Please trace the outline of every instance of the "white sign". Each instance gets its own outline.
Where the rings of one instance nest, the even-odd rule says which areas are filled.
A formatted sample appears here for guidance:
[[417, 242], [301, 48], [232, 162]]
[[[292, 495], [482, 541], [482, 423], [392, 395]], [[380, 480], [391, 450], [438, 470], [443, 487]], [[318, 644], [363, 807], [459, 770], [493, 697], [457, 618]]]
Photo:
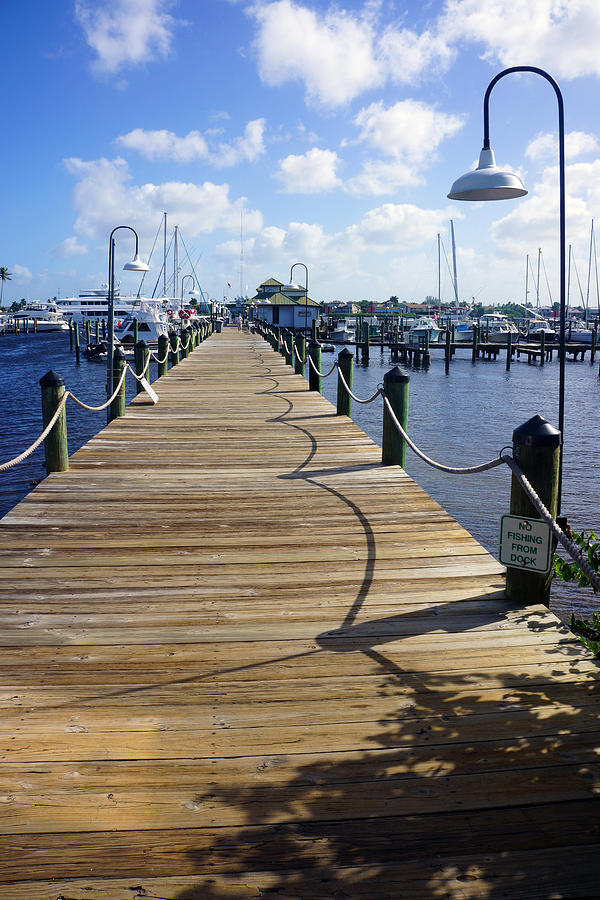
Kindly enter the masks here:
[[158, 403], [159, 398], [145, 377], [140, 378], [140, 384], [151, 399], [154, 404]]
[[551, 563], [551, 546], [550, 527], [543, 521], [536, 519], [529, 519], [511, 515], [506, 515], [501, 518], [500, 545], [500, 562], [507, 566], [538, 573], [548, 573]]

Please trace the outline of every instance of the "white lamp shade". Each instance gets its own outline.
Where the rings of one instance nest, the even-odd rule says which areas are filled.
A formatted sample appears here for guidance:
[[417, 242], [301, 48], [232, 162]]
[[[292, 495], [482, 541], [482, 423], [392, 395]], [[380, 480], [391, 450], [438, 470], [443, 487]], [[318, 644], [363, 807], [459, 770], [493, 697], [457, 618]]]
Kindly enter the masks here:
[[282, 290], [285, 291], [294, 291], [305, 290], [302, 287], [292, 282], [288, 284], [283, 286]]
[[503, 171], [496, 166], [494, 154], [492, 148], [483, 148], [480, 154], [479, 164], [477, 168], [461, 176], [454, 182], [448, 195], [448, 199], [468, 201], [480, 201], [510, 199], [521, 197], [528, 193], [519, 177], [511, 172]]
[[124, 270], [131, 271], [135, 271], [142, 272], [149, 271], [149, 266], [142, 261], [139, 256], [139, 253], [137, 253], [133, 261], [125, 264], [123, 267]]

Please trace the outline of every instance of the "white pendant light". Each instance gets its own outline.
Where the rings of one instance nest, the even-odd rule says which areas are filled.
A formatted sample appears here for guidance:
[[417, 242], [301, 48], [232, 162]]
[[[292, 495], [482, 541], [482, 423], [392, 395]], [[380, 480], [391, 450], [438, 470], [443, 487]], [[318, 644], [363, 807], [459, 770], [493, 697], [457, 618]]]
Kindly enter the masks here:
[[484, 147], [480, 152], [479, 164], [477, 168], [461, 176], [454, 182], [448, 195], [448, 199], [468, 201], [480, 201], [510, 199], [521, 197], [528, 193], [519, 177], [511, 172], [503, 171], [496, 166], [493, 149]]

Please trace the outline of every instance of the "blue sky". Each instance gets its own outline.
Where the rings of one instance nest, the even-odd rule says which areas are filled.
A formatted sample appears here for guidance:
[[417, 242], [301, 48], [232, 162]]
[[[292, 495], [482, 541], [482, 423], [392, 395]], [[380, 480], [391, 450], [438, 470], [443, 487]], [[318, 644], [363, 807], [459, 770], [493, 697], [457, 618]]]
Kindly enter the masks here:
[[[482, 97], [491, 78], [506, 65], [534, 65], [544, 68], [558, 80], [565, 98], [567, 145], [567, 227], [582, 288], [586, 294], [591, 219], [600, 215], [600, 125], [598, 115], [600, 4], [595, 0], [451, 0], [444, 2], [351, 2], [343, 4], [304, 0], [78, 0], [5, 0], [0, 6], [3, 38], [4, 134], [1, 149], [4, 204], [1, 261], [14, 275], [5, 286], [5, 301], [62, 296], [98, 286], [107, 278], [108, 234], [118, 224], [132, 225], [139, 232], [141, 254], [147, 258], [165, 210], [171, 227], [178, 224], [204, 291], [213, 297], [250, 292], [268, 275], [287, 281], [292, 262], [308, 265], [310, 294], [317, 300], [402, 298], [419, 301], [437, 291], [437, 233], [450, 256], [449, 221], [455, 221], [460, 297], [490, 303], [524, 299], [526, 253], [536, 268], [541, 247], [553, 301], [558, 299], [557, 101], [551, 88], [539, 75], [508, 76], [495, 87], [491, 100], [491, 137], [498, 163], [520, 173], [530, 193], [523, 200], [480, 204], [453, 203], [446, 196], [454, 179], [473, 166], [482, 144]], [[131, 234], [118, 232], [117, 268], [133, 256]], [[453, 297], [449, 271], [442, 259], [442, 298]], [[160, 277], [160, 247], [151, 260], [150, 286]], [[580, 294], [573, 269], [571, 291], [575, 302]], [[123, 272], [123, 290], [138, 286]], [[546, 304], [549, 292], [542, 277], [541, 300]], [[181, 275], [191, 269], [181, 254]], [[244, 258], [240, 259], [242, 215]]]

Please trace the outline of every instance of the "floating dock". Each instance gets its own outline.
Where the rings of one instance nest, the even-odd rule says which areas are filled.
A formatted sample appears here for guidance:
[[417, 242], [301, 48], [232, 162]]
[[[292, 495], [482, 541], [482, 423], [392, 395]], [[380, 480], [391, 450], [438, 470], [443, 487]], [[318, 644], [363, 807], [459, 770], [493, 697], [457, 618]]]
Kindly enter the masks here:
[[50, 475], [0, 522], [1, 672], [0, 899], [5, 900], [248, 900], [259, 897], [380, 900], [597, 898], [600, 870], [598, 815], [599, 665], [544, 607], [516, 608], [504, 598], [503, 568], [399, 467], [382, 467], [380, 450], [351, 420], [340, 416], [259, 337], [225, 328], [154, 384], [161, 401], [154, 407], [142, 397], [72, 457], [70, 472]]

